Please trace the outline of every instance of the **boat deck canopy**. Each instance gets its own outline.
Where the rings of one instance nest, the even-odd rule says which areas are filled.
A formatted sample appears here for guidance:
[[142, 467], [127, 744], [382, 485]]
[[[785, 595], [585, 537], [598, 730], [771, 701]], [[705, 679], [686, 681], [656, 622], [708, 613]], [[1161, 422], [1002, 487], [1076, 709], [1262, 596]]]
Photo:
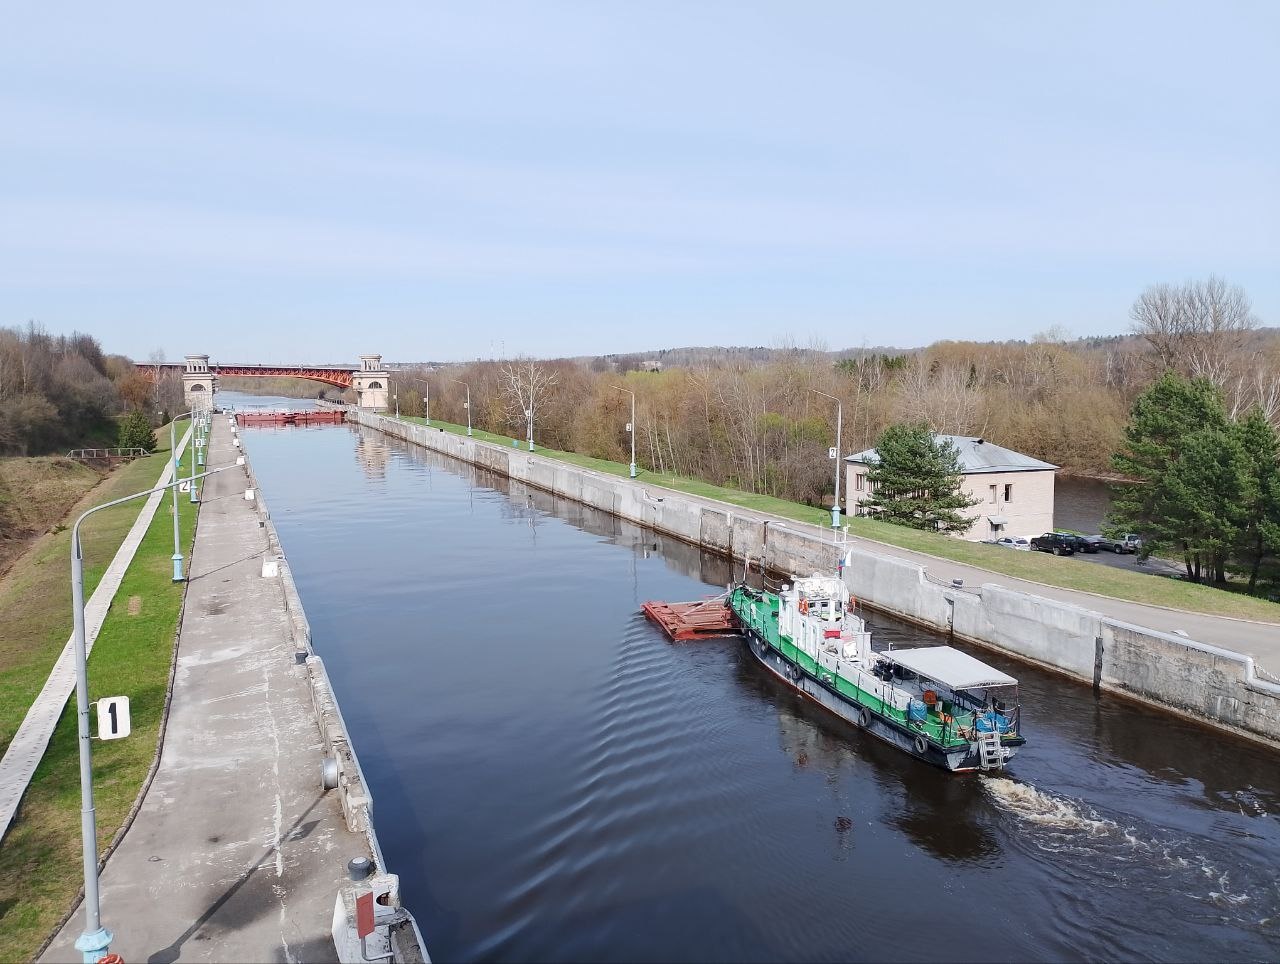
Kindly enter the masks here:
[[948, 646], [940, 646], [883, 652], [879, 654], [882, 658], [955, 690], [979, 689], [998, 686], [1016, 685], [1016, 679], [960, 651]]

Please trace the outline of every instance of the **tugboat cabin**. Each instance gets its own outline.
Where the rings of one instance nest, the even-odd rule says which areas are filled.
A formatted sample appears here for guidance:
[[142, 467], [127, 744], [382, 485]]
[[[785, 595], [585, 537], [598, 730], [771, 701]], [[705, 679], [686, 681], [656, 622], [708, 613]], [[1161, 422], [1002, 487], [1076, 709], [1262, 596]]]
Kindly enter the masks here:
[[986, 733], [995, 733], [1002, 742], [1018, 740], [1020, 708], [1016, 679], [952, 647], [940, 646], [880, 652], [875, 674], [896, 686], [919, 694], [911, 701], [908, 711], [910, 723], [944, 745], [955, 739], [973, 740]]

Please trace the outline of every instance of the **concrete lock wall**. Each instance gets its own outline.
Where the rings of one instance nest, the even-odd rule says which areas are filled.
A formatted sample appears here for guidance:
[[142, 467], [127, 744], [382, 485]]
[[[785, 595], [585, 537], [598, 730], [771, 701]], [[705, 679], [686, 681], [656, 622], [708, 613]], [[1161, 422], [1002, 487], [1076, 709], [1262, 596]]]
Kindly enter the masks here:
[[[242, 447], [247, 487], [254, 489], [254, 504], [268, 544], [263, 562], [273, 561], [276, 577], [280, 579], [296, 661], [305, 666], [318, 728], [327, 764], [331, 761], [336, 770], [336, 787], [348, 830], [362, 835], [373, 861], [374, 873], [362, 883], [350, 883], [335, 893], [335, 910], [331, 929], [340, 962], [359, 962], [367, 959], [356, 935], [354, 901], [359, 892], [372, 889], [378, 898], [377, 923], [387, 928], [370, 936], [369, 942], [382, 942], [377, 952], [394, 962], [429, 961], [423, 938], [411, 913], [401, 905], [398, 876], [388, 872], [373, 821], [373, 801], [324, 664], [312, 647], [312, 634], [297, 587], [248, 454]], [[264, 564], [264, 577], [271, 570]]]
[[956, 587], [931, 578], [924, 566], [863, 549], [833, 544], [830, 536], [788, 520], [742, 515], [732, 506], [706, 505], [675, 492], [583, 469], [568, 463], [438, 430], [394, 421], [363, 410], [348, 408], [348, 419], [736, 559], [746, 559], [795, 576], [831, 570], [845, 557], [844, 578], [853, 595], [870, 607], [1043, 666], [1104, 690], [1123, 694], [1274, 744], [1280, 744], [1280, 686], [1258, 677], [1252, 658], [1175, 636], [1111, 620], [1090, 610], [990, 583], [977, 587]]

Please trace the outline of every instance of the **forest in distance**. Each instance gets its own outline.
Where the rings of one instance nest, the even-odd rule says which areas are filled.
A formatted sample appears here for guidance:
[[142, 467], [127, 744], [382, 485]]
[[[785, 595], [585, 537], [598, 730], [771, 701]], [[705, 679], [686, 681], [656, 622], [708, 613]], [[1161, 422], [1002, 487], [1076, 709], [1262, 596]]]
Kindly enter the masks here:
[[[1203, 281], [1149, 287], [1133, 302], [1130, 334], [1072, 339], [1052, 330], [1025, 341], [986, 342], [946, 340], [915, 350], [855, 349], [833, 352], [814, 347], [673, 349], [661, 352], [536, 361], [531, 359], [392, 365], [391, 383], [402, 413], [421, 416], [428, 393], [431, 417], [465, 424], [467, 384], [474, 426], [498, 433], [524, 435], [526, 408], [535, 409], [534, 438], [544, 446], [624, 462], [630, 459], [630, 395], [635, 393], [637, 461], [644, 470], [678, 474], [814, 505], [829, 505], [834, 481], [827, 449], [835, 444], [838, 399], [843, 453], [865, 450], [891, 425], [914, 421], [946, 434], [977, 436], [1057, 465], [1066, 473], [1107, 478], [1136, 399], [1166, 371], [1210, 379], [1222, 390], [1231, 419], [1255, 409], [1280, 426], [1280, 329], [1261, 327], [1243, 290], [1213, 276]], [[0, 331], [0, 454], [43, 454], [89, 437], [113, 435], [102, 427], [128, 411], [142, 410], [155, 422], [181, 407], [181, 381], [175, 373], [150, 383], [124, 356], [110, 355], [89, 335], [54, 336], [31, 324]], [[333, 387], [287, 379], [220, 379], [220, 389], [339, 399], [343, 394]]]
[[423, 415], [424, 379], [429, 383], [430, 417], [463, 424], [468, 384], [474, 426], [503, 434], [524, 435], [530, 376], [536, 369], [543, 382], [533, 394], [536, 441], [549, 447], [622, 462], [630, 459], [630, 392], [635, 392], [637, 460], [643, 469], [686, 476], [819, 506], [830, 504], [834, 477], [826, 452], [835, 442], [838, 399], [841, 415], [841, 450], [846, 454], [869, 448], [890, 424], [923, 423], [939, 433], [981, 437], [1083, 476], [1114, 478], [1112, 456], [1121, 446], [1134, 401], [1166, 371], [1212, 380], [1222, 391], [1230, 418], [1239, 419], [1255, 408], [1280, 427], [1280, 329], [1260, 327], [1242, 290], [1214, 278], [1179, 286], [1152, 286], [1133, 304], [1133, 332], [1122, 336], [1070, 339], [1051, 331], [1026, 342], [941, 341], [919, 350], [890, 353], [872, 350], [833, 353], [811, 348], [697, 350], [701, 357], [681, 358], [675, 353], [516, 363], [496, 360], [408, 368], [392, 373], [401, 413]]

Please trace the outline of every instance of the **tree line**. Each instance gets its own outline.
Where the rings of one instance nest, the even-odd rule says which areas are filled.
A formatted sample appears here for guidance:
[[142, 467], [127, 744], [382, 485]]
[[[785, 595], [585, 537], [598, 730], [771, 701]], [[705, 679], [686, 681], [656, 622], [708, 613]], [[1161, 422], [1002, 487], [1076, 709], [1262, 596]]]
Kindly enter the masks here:
[[[628, 462], [630, 399], [622, 389], [636, 393], [636, 458], [647, 471], [680, 474], [815, 505], [831, 505], [833, 478], [826, 450], [835, 443], [837, 405], [820, 393], [838, 398], [842, 412], [844, 454], [871, 447], [890, 425], [921, 424], [938, 433], [984, 437], [1077, 474], [1107, 477], [1119, 472], [1111, 457], [1124, 443], [1130, 412], [1139, 397], [1168, 370], [1213, 383], [1232, 417], [1256, 409], [1270, 425], [1280, 424], [1280, 332], [1260, 328], [1242, 291], [1215, 278], [1180, 286], [1153, 286], [1133, 304], [1133, 332], [1127, 337], [1072, 340], [1053, 330], [1025, 342], [985, 343], [949, 340], [912, 352], [854, 351], [837, 360], [829, 352], [799, 348], [772, 350], [763, 362], [732, 355], [659, 371], [614, 370], [596, 360], [524, 361], [556, 377], [536, 401], [535, 436], [543, 445]], [[465, 383], [471, 386], [473, 425], [504, 434], [523, 434], [525, 404], [512, 404], [508, 361], [481, 361], [403, 371], [394, 376], [402, 412], [422, 414], [423, 379], [430, 381], [431, 416], [464, 424]], [[1182, 307], [1150, 313], [1150, 302]]]
[[41, 455], [83, 445], [114, 446], [119, 440], [118, 416], [133, 411], [142, 412], [152, 425], [179, 411], [183, 396], [180, 376], [173, 374], [154, 382], [142, 376], [131, 359], [122, 355], [105, 353], [99, 341], [88, 334], [54, 335], [32, 322], [21, 328], [0, 328], [0, 455]]

